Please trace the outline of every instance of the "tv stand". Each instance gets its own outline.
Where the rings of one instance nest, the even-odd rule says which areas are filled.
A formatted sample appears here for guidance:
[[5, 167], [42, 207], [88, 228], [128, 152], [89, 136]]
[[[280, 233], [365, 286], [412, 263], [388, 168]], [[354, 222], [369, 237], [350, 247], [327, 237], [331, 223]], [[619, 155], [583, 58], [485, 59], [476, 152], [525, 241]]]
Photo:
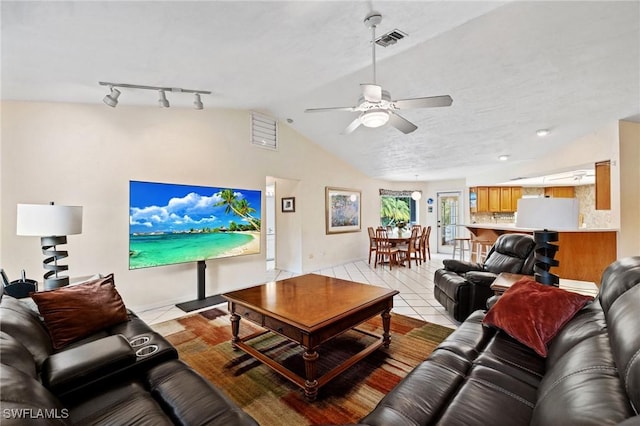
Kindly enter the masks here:
[[225, 302], [225, 300], [221, 295], [216, 295], [205, 297], [205, 277], [206, 263], [203, 259], [197, 262], [197, 299], [192, 301], [176, 304], [177, 307], [186, 312], [190, 312], [196, 310]]

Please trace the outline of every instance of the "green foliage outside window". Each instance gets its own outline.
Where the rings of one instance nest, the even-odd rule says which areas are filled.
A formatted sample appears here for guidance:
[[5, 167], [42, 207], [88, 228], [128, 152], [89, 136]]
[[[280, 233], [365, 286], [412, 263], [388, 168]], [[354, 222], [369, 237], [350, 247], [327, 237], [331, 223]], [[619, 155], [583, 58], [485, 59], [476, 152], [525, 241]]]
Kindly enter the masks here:
[[409, 197], [397, 197], [381, 196], [381, 206], [380, 217], [382, 226], [396, 226], [400, 222], [406, 223], [410, 221], [410, 201]]

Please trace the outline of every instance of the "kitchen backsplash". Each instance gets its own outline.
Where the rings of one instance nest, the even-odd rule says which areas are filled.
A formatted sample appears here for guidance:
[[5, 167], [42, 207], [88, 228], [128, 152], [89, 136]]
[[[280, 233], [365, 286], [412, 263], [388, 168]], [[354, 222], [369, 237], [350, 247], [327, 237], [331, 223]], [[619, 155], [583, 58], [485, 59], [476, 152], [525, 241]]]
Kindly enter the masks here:
[[[611, 228], [611, 210], [595, 210], [595, 185], [583, 185], [575, 187], [575, 196], [579, 201], [580, 218], [585, 227], [590, 228]], [[512, 213], [471, 213], [471, 219], [472, 223], [515, 223], [516, 216]], [[523, 187], [522, 192], [523, 196], [535, 196], [544, 197], [544, 188], [540, 187]]]

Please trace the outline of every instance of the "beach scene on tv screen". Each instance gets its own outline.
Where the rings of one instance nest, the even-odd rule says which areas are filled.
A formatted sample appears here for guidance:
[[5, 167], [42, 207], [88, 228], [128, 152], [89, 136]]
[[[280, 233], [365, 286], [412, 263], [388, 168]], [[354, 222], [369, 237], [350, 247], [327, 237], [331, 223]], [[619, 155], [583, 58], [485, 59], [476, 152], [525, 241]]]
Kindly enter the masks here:
[[260, 253], [261, 199], [261, 191], [223, 187], [209, 187], [136, 181], [130, 181], [130, 197], [129, 268], [134, 269], [219, 258]]

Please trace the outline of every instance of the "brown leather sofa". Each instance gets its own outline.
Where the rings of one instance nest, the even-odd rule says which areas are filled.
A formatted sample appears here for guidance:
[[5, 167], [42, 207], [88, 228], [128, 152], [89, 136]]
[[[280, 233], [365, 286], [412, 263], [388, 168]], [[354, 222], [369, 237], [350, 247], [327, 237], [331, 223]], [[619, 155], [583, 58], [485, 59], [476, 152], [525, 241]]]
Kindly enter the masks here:
[[59, 350], [54, 350], [51, 339], [38, 313], [24, 301], [0, 293], [0, 424], [5, 425], [39, 424], [114, 425], [258, 425], [255, 421], [200, 375], [178, 359], [176, 349], [129, 310], [127, 321], [110, 327]]
[[464, 321], [473, 311], [485, 308], [487, 300], [494, 294], [490, 287], [499, 273], [504, 272], [532, 275], [535, 261], [535, 243], [531, 235], [521, 234], [504, 234], [499, 236], [494, 245], [490, 250], [483, 264], [453, 259], [443, 260], [444, 268], [437, 270], [434, 274], [434, 296], [457, 321]]
[[640, 256], [615, 261], [604, 273], [598, 297], [578, 312], [549, 343], [547, 357], [543, 358], [501, 331], [482, 325], [484, 311], [476, 311], [427, 358], [398, 384], [361, 423], [367, 425], [510, 425], [585, 425], [640, 425], [640, 329], [638, 322], [640, 307]]

